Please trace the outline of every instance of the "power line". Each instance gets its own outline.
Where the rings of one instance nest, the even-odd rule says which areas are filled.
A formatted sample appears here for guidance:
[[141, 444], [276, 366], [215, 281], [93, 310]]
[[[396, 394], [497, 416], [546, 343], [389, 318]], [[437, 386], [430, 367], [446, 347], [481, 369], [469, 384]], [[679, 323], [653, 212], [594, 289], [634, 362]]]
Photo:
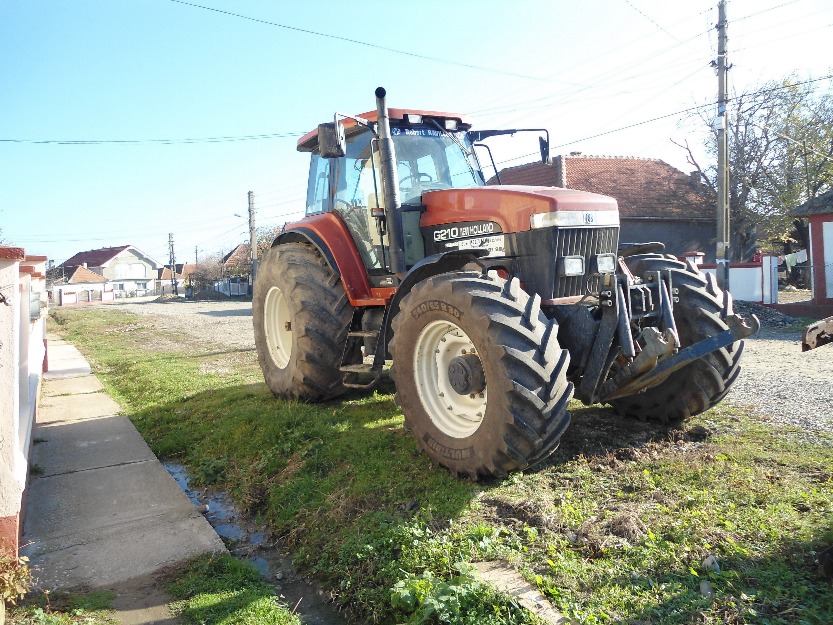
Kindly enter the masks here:
[[[679, 115], [715, 106], [718, 102], [710, 102], [704, 104], [691, 107], [624, 126], [584, 137], [563, 143], [550, 146], [552, 148], [558, 148], [567, 146], [623, 131]], [[813, 83], [833, 78], [833, 74], [829, 74], [821, 77], [770, 88], [758, 90], [747, 95], [750, 97], [759, 97], [769, 93], [794, 87]], [[496, 164], [501, 164], [518, 160], [537, 154], [538, 153], [529, 153], [523, 155], [502, 161]]]
[[[134, 143], [171, 143], [177, 140], [158, 139], [152, 140], [112, 140], [78, 141], [42, 140], [43, 141], [20, 140], [0, 139], [0, 142], [35, 143], [50, 144], [67, 144], [74, 145], [92, 143], [127, 144]], [[676, 115], [713, 105], [716, 103], [710, 103], [705, 105], [690, 108], [633, 124], [628, 126], [587, 137], [570, 143], [594, 138], [602, 136]], [[821, 77], [793, 83], [787, 85], [763, 89], [747, 94], [748, 97], [755, 97], [776, 91], [826, 80], [833, 78], [833, 73]], [[303, 133], [276, 133], [269, 135], [250, 135], [251, 138], [289, 137], [297, 137]], [[504, 111], [502, 114], [513, 113], [524, 109], [519, 107], [510, 111]], [[201, 140], [203, 141], [215, 141], [223, 139], [218, 137]], [[187, 139], [183, 142], [196, 142], [201, 141], [194, 139]], [[170, 0], [175, 3], [182, 0]], [[227, 137], [228, 141], [235, 138]]]
[[262, 24], [315, 36], [327, 38], [410, 57], [462, 67], [470, 69], [509, 76], [529, 80], [555, 82], [548, 79], [471, 64], [431, 56], [385, 46], [338, 35], [321, 32], [257, 18], [180, 0], [169, 0], [172, 2]]
[[637, 7], [628, 0], [624, 0], [626, 4], [643, 17], [649, 21], [656, 26], [659, 30], [673, 39], [678, 42], [680, 41], [673, 35], [659, 24], [653, 19]]
[[303, 132], [284, 132], [280, 133], [234, 136], [226, 136], [176, 139], [172, 138], [154, 139], [49, 139], [45, 140], [4, 138], [0, 139], [0, 143], [35, 144], [81, 145], [99, 145], [106, 144], [127, 145], [150, 144], [175, 145], [182, 144], [220, 143], [285, 138], [295, 138], [303, 135]]
[[733, 23], [739, 22], [768, 12], [774, 10], [799, 2], [801, 0], [790, 0], [790, 1], [765, 9], [756, 12], [742, 17], [731, 20], [732, 24]]

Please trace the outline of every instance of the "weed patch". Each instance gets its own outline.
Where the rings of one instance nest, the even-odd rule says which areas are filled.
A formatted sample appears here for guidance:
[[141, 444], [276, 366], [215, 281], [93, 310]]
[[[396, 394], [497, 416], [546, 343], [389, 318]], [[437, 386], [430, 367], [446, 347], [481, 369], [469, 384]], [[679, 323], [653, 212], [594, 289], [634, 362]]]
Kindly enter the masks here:
[[36, 592], [27, 596], [24, 602], [7, 612], [7, 624], [12, 625], [117, 625], [118, 621], [113, 617], [112, 604], [115, 594], [108, 591], [94, 591], [87, 593], [45, 592]]

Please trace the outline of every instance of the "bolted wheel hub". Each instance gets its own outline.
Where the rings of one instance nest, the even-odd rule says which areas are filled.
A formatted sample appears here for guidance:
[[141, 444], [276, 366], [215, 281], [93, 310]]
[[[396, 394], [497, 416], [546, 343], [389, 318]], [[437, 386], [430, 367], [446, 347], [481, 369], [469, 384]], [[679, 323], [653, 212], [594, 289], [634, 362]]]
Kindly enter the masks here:
[[449, 364], [448, 369], [448, 375], [449, 381], [454, 391], [461, 395], [466, 395], [482, 393], [486, 386], [485, 376], [480, 358], [474, 352], [453, 358]]

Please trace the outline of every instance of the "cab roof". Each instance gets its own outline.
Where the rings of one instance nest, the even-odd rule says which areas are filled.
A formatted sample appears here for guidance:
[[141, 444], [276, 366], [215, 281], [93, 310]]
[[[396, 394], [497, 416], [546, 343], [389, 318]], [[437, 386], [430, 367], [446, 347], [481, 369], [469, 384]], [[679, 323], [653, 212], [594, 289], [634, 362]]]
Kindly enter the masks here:
[[[389, 108], [388, 113], [390, 121], [395, 124], [405, 123], [405, 114], [414, 114], [429, 118], [442, 119], [453, 119], [458, 121], [460, 130], [467, 130], [471, 125], [461, 114], [413, 109], [407, 109]], [[311, 152], [318, 148], [318, 129], [316, 128], [300, 138], [297, 144], [297, 150], [301, 152]], [[358, 126], [354, 119], [345, 118], [341, 120], [347, 134], [351, 134], [350, 130]], [[374, 110], [356, 116], [371, 122], [377, 122], [378, 112]]]

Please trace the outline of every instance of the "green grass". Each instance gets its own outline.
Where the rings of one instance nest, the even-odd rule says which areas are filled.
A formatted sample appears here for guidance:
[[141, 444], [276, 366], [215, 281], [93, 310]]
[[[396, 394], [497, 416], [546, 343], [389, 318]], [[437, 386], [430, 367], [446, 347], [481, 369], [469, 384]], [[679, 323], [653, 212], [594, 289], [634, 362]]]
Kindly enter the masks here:
[[[58, 329], [90, 359], [109, 392], [120, 401], [156, 453], [186, 464], [198, 479], [224, 487], [245, 511], [273, 529], [296, 554], [297, 566], [320, 582], [361, 623], [532, 623], [536, 620], [510, 600], [490, 590], [470, 575], [467, 562], [508, 560], [562, 612], [581, 623], [677, 623], [825, 624], [833, 612], [833, 587], [817, 575], [814, 553], [833, 542], [833, 436], [821, 435], [823, 445], [804, 442], [797, 431], [765, 427], [741, 411], [722, 405], [677, 427], [622, 420], [606, 409], [573, 405], [573, 422], [556, 454], [536, 469], [501, 480], [477, 483], [457, 480], [431, 463], [405, 431], [389, 385], [376, 392], [316, 405], [274, 399], [262, 382], [254, 353], [192, 348], [180, 337], [161, 337], [136, 317], [108, 310], [62, 310]], [[720, 572], [702, 566], [708, 554], [716, 557]], [[700, 593], [704, 580], [712, 586], [713, 598]]]
[[301, 621], [285, 606], [281, 604], [272, 587], [262, 581], [256, 569], [228, 555], [202, 557], [192, 562], [167, 589], [177, 601], [171, 605], [173, 611], [184, 624], [205, 625], [218, 623], [242, 625], [301, 625]]
[[111, 604], [116, 594], [108, 591], [94, 591], [89, 593], [37, 592], [29, 595], [17, 606], [7, 608], [6, 625], [117, 625], [118, 621], [113, 618]]

